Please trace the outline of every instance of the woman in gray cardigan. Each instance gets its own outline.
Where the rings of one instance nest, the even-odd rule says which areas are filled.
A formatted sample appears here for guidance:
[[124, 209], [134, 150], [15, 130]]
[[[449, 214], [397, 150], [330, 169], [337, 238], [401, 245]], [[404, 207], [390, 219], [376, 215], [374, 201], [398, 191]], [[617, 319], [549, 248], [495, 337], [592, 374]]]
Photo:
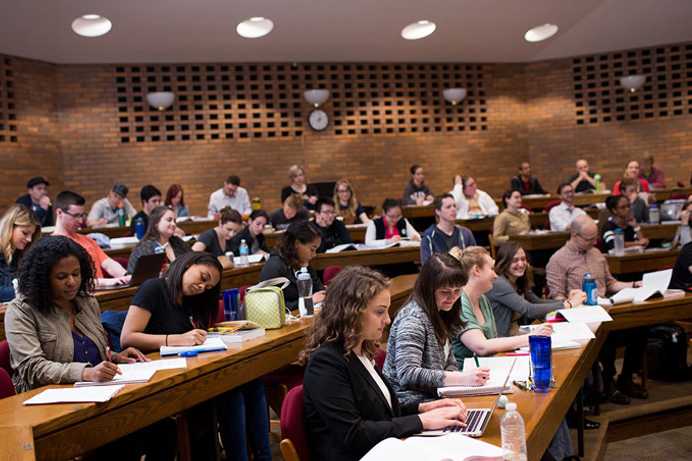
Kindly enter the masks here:
[[478, 368], [465, 372], [459, 372], [456, 360], [451, 352], [450, 339], [456, 330], [461, 329], [459, 297], [461, 288], [466, 280], [457, 261], [449, 254], [433, 254], [423, 266], [417, 279], [412, 296], [405, 306], [399, 311], [391, 327], [388, 341], [387, 354], [383, 370], [402, 404], [414, 404], [437, 398], [436, 391], [438, 387], [458, 385], [482, 385], [489, 377], [489, 370], [485, 368]]
[[564, 308], [570, 308], [582, 304], [585, 298], [584, 293], [580, 290], [572, 290], [568, 300], [547, 300], [539, 298], [532, 290], [533, 286], [532, 270], [528, 263], [526, 253], [517, 242], [509, 241], [502, 244], [497, 250], [495, 266], [495, 271], [498, 276], [494, 282], [492, 289], [485, 294], [491, 304], [499, 338], [517, 334], [518, 320], [524, 317], [531, 320], [536, 319], [542, 319], [550, 312]]

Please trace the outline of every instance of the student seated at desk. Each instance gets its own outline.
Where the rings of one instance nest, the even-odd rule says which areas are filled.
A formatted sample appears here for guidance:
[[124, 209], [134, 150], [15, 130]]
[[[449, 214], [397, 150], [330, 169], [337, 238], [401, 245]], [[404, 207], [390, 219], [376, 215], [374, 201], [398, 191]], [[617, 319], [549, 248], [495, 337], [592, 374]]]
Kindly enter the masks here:
[[640, 186], [638, 180], [631, 178], [623, 178], [621, 185], [622, 195], [626, 196], [630, 201], [631, 213], [637, 223], [649, 223], [649, 210], [647, 201], [639, 196]]
[[370, 245], [376, 245], [393, 243], [406, 238], [416, 241], [420, 241], [420, 235], [410, 223], [407, 219], [403, 217], [401, 202], [398, 199], [386, 198], [382, 204], [383, 216], [372, 220], [368, 223], [365, 236], [365, 244]]
[[86, 215], [84, 211], [85, 199], [80, 195], [71, 191], [62, 191], [56, 198], [55, 204], [56, 214], [56, 226], [52, 235], [68, 237], [84, 248], [90, 256], [95, 268], [95, 285], [99, 288], [109, 288], [128, 283], [131, 277], [121, 265], [109, 257], [98, 245], [94, 240], [78, 232], [82, 226]]
[[435, 253], [447, 253], [452, 247], [458, 247], [462, 249], [468, 246], [475, 246], [476, 242], [472, 232], [467, 228], [456, 224], [457, 209], [455, 199], [451, 194], [447, 193], [435, 198], [434, 204], [436, 224], [431, 225], [423, 234], [420, 247], [421, 257], [421, 263], [424, 264], [431, 255]]
[[615, 195], [620, 195], [622, 192], [621, 187], [623, 179], [627, 178], [631, 178], [640, 183], [640, 192], [650, 192], [650, 187], [648, 181], [640, 177], [640, 167], [639, 162], [635, 160], [630, 160], [627, 164], [624, 172], [622, 178], [615, 183], [613, 187], [612, 194]]
[[341, 179], [336, 182], [334, 190], [333, 199], [337, 206], [337, 216], [341, 217], [343, 223], [347, 225], [356, 224], [368, 224], [370, 219], [361, 205], [358, 200], [351, 184], [347, 179]]
[[140, 257], [158, 253], [165, 253], [166, 257], [165, 261], [169, 263], [173, 262], [176, 258], [190, 251], [190, 246], [175, 234], [177, 228], [175, 218], [175, 212], [167, 207], [161, 206], [153, 209], [150, 217], [149, 226], [143, 238], [133, 250], [129, 258], [128, 265], [128, 272], [133, 273]]
[[491, 216], [496, 216], [499, 212], [497, 205], [492, 197], [485, 192], [477, 188], [476, 182], [473, 177], [456, 175], [454, 181], [454, 187], [451, 193], [455, 200], [457, 207], [457, 219], [467, 219]]
[[419, 165], [415, 164], [410, 167], [411, 178], [405, 188], [403, 193], [402, 204], [408, 206], [408, 205], [423, 206], [431, 204], [433, 202], [434, 198], [433, 194], [425, 182], [424, 169]]
[[585, 294], [580, 290], [572, 290], [569, 299], [562, 300], [544, 299], [538, 297], [533, 291], [533, 271], [527, 259], [526, 251], [516, 242], [509, 241], [500, 245], [497, 249], [495, 265], [495, 272], [498, 276], [493, 282], [493, 287], [486, 295], [491, 304], [498, 336], [505, 337], [518, 334], [519, 320], [526, 320], [543, 319], [547, 313], [560, 309], [574, 307], [581, 305], [585, 299]]
[[243, 239], [248, 246], [249, 250], [249, 254], [268, 254], [269, 252], [264, 235], [264, 230], [269, 220], [269, 215], [263, 210], [254, 210], [249, 217], [249, 221], [244, 230], [234, 236], [229, 243], [229, 251], [233, 252], [235, 256], [240, 256], [240, 247]]
[[[221, 282], [222, 268], [218, 260], [208, 253], [190, 252], [176, 259], [171, 265], [165, 277], [147, 280], [139, 289], [133, 299], [122, 329], [121, 340], [123, 347], [134, 346], [146, 351], [157, 351], [162, 346], [189, 346], [201, 344], [205, 341], [210, 322], [217, 314]], [[262, 382], [254, 380], [195, 408], [196, 415], [211, 420], [212, 408], [216, 409], [221, 429], [221, 437], [227, 453], [235, 459], [247, 461], [246, 433], [255, 460], [271, 460], [268, 436], [269, 425], [266, 398]], [[197, 459], [215, 459], [215, 429], [207, 440], [198, 440], [192, 447]], [[202, 438], [209, 435], [193, 431]], [[204, 453], [211, 457], [199, 456]], [[197, 428], [196, 423], [189, 426]]]
[[648, 239], [642, 236], [639, 226], [631, 214], [629, 199], [623, 195], [618, 196], [609, 196], [606, 200], [606, 206], [611, 214], [608, 218], [603, 230], [602, 239], [605, 251], [613, 250], [615, 246], [615, 236], [617, 229], [622, 230], [624, 237], [624, 244], [626, 248], [635, 246], [646, 247], [649, 243]]
[[518, 190], [512, 190], [504, 193], [502, 199], [504, 209], [495, 219], [493, 225], [493, 238], [497, 241], [504, 241], [508, 240], [510, 236], [527, 234], [531, 229], [530, 219], [527, 211], [522, 208], [522, 193]]
[[292, 224], [297, 222], [306, 221], [309, 219], [309, 214], [305, 209], [303, 203], [303, 198], [297, 194], [292, 194], [283, 200], [282, 207], [274, 211], [270, 215], [270, 220], [274, 229], [279, 230], [284, 230]]
[[38, 176], [30, 179], [27, 183], [27, 194], [21, 196], [17, 198], [16, 203], [23, 205], [33, 212], [39, 224], [43, 227], [54, 226], [54, 221], [53, 210], [50, 198], [47, 190], [50, 184], [45, 178]]
[[311, 460], [354, 461], [359, 459], [378, 443], [389, 437], [403, 438], [425, 430], [440, 429], [449, 426], [460, 426], [465, 420], [466, 410], [460, 400], [446, 399], [428, 402], [400, 402], [394, 389], [372, 362], [384, 330], [390, 322], [388, 312], [390, 301], [389, 282], [384, 276], [370, 269], [358, 266], [346, 268], [332, 280], [324, 305], [307, 336], [306, 346], [300, 360], [307, 363], [304, 379], [304, 415]]
[[[119, 372], [116, 364], [147, 360], [140, 351], [130, 347], [119, 353], [111, 353], [108, 348], [108, 337], [100, 321], [100, 309], [96, 298], [90, 293], [93, 288], [93, 269], [89, 256], [81, 246], [67, 238], [59, 236], [45, 238], [36, 243], [25, 255], [20, 266], [19, 290], [17, 297], [10, 305], [5, 317], [5, 330], [10, 349], [10, 359], [13, 371], [13, 381], [18, 393], [53, 384], [70, 384], [80, 381], [107, 382]], [[139, 460], [144, 453], [148, 459], [173, 460], [175, 444], [169, 441], [175, 434], [166, 422], [161, 422], [99, 449], [93, 459], [110, 459]]]
[[229, 243], [233, 237], [243, 230], [243, 224], [242, 217], [239, 212], [229, 207], [225, 207], [219, 211], [219, 220], [217, 226], [203, 232], [197, 237], [197, 241], [192, 246], [192, 250], [200, 252], [205, 251], [216, 257], [224, 255], [227, 251], [231, 251]]
[[[608, 297], [624, 288], [641, 286], [641, 282], [619, 282], [611, 275], [606, 257], [596, 248], [598, 233], [597, 224], [588, 216], [580, 216], [572, 222], [570, 239], [550, 259], [546, 267], [546, 278], [551, 298], [566, 299], [571, 291], [581, 288], [585, 272], [589, 272], [596, 282], [599, 297]], [[603, 378], [604, 386], [602, 398], [618, 404], [630, 404], [630, 397], [644, 398], [648, 396], [645, 389], [632, 381], [633, 374], [641, 368], [641, 363], [646, 346], [646, 331], [641, 329], [630, 329], [608, 333], [608, 338], [601, 351], [599, 360], [603, 366]], [[615, 361], [616, 346], [626, 344], [624, 363], [616, 386], [614, 379], [616, 374]]]
[[314, 186], [307, 184], [304, 168], [298, 165], [292, 165], [288, 171], [288, 177], [291, 184], [281, 189], [281, 200], [283, 204], [289, 196], [296, 194], [300, 196], [304, 207], [309, 210], [313, 210], [318, 198], [318, 191]]
[[529, 162], [525, 161], [519, 165], [518, 171], [518, 175], [512, 178], [510, 182], [510, 189], [520, 191], [522, 195], [545, 195], [547, 193], [542, 187], [537, 178], [531, 175], [531, 168]]
[[669, 283], [669, 288], [674, 289], [680, 289], [688, 291], [692, 291], [692, 241], [683, 246], [674, 266], [670, 284]]
[[130, 227], [130, 235], [136, 235], [136, 224], [139, 219], [143, 222], [145, 231], [149, 226], [149, 217], [152, 211], [157, 207], [161, 206], [162, 197], [159, 189], [152, 185], [144, 185], [140, 191], [140, 197], [142, 205], [142, 210], [140, 211], [132, 217]]
[[237, 211], [243, 216], [248, 216], [251, 211], [251, 207], [248, 193], [246, 189], [240, 186], [240, 178], [235, 175], [230, 175], [224, 182], [223, 187], [210, 194], [208, 206], [208, 217], [212, 219], [217, 219], [221, 210], [224, 208], [229, 207]]
[[166, 194], [166, 198], [164, 204], [168, 207], [172, 209], [176, 212], [176, 217], [189, 217], [189, 210], [185, 204], [183, 187], [179, 184], [172, 184], [169, 188]]
[[480, 385], [486, 382], [489, 377], [488, 369], [478, 368], [465, 372], [460, 372], [450, 345], [454, 332], [461, 327], [459, 299], [460, 291], [466, 280], [457, 262], [449, 254], [433, 254], [423, 266], [415, 284], [413, 292], [410, 298], [397, 314], [391, 327], [388, 340], [387, 353], [383, 371], [394, 389], [399, 400], [404, 405], [415, 405], [435, 398], [438, 387], [461, 385]]
[[317, 253], [322, 253], [329, 249], [341, 244], [352, 243], [350, 234], [346, 227], [340, 220], [336, 219], [335, 203], [329, 198], [321, 198], [316, 202], [315, 209], [315, 216], [313, 221], [320, 232], [321, 236], [321, 243]]
[[552, 207], [549, 212], [550, 231], [564, 231], [568, 229], [573, 219], [579, 216], [587, 214], [580, 208], [574, 206], [574, 190], [572, 184], [565, 182], [558, 185], [557, 193], [561, 200], [560, 204]]
[[648, 155], [645, 159], [644, 165], [644, 169], [640, 172], [640, 178], [645, 179], [649, 184], [652, 189], [661, 189], [665, 188], [665, 177], [664, 172], [660, 169], [654, 166], [654, 159], [653, 155]]
[[8, 208], [0, 220], [0, 303], [11, 301], [15, 296], [14, 281], [17, 277], [17, 270], [22, 257], [36, 240], [40, 238], [41, 232], [39, 222], [35, 214], [22, 204], [15, 204]]
[[678, 242], [682, 246], [684, 246], [692, 240], [692, 199], [689, 199], [684, 205], [679, 215], [680, 225], [673, 240], [674, 244], [673, 246], [677, 246]]
[[278, 244], [261, 270], [260, 279], [262, 281], [278, 277], [283, 277], [288, 279], [291, 283], [283, 290], [286, 306], [295, 310], [298, 306], [297, 272], [303, 267], [307, 267], [312, 280], [313, 302], [317, 304], [323, 301], [325, 293], [323, 283], [315, 271], [309, 264], [316, 255], [321, 243], [321, 234], [314, 223], [306, 221], [291, 224], [282, 236]]
[[133, 217], [137, 212], [127, 198], [129, 188], [125, 185], [121, 183], [116, 183], [108, 193], [107, 197], [98, 200], [93, 204], [86, 221], [88, 227], [119, 226], [120, 213], [123, 212], [126, 219]]
[[[578, 159], [575, 165], [577, 172], [567, 180], [572, 186], [575, 193], [580, 193], [596, 191], [596, 181], [595, 179], [596, 173], [591, 172], [588, 161], [584, 159]], [[600, 189], [601, 190], [607, 189], [605, 183], [601, 180]]]

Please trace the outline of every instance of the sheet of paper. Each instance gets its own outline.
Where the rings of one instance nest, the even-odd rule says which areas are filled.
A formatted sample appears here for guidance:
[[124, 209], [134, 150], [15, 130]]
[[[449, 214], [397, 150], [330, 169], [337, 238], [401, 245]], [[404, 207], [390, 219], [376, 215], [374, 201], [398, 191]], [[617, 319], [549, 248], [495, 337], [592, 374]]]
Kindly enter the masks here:
[[150, 368], [135, 368], [128, 366], [132, 364], [117, 364], [121, 371], [121, 374], [116, 374], [112, 381], [100, 382], [87, 381], [77, 382], [73, 385], [77, 387], [104, 386], [109, 386], [115, 384], [125, 384], [144, 383], [149, 381], [156, 372], [156, 369]]
[[[257, 263], [263, 261], [265, 257], [264, 254], [255, 254], [251, 255], [248, 255], [248, 261], [250, 264]], [[233, 257], [233, 262], [235, 266], [239, 266], [241, 263], [240, 257]]]
[[568, 322], [579, 322], [583, 323], [604, 322], [611, 321], [613, 320], [606, 310], [599, 306], [582, 306], [574, 308], [558, 310], [558, 313], [562, 315]]
[[[528, 357], [518, 357], [507, 357], [508, 361], [493, 361], [494, 358], [479, 358], [479, 363], [481, 367], [492, 367], [488, 381], [484, 385], [478, 386], [450, 386], [438, 388], [438, 395], [442, 396], [475, 395], [485, 395], [498, 394], [511, 389], [512, 381], [511, 376], [507, 380], [512, 364], [519, 359], [528, 360]], [[475, 363], [472, 358], [469, 366], [475, 367]], [[466, 359], [463, 367], [467, 366]]]
[[99, 403], [108, 401], [122, 389], [125, 385], [112, 385], [108, 386], [99, 386], [80, 388], [71, 387], [67, 388], [48, 389], [23, 402], [26, 405], [34, 405], [60, 403], [87, 403], [94, 402]]
[[[529, 367], [530, 361], [528, 356], [499, 356], [495, 357], [478, 357], [479, 364], [481, 368], [489, 368], [491, 380], [498, 376], [502, 378], [497, 385], [502, 385], [510, 369], [512, 369], [508, 383], [509, 386], [513, 380], [525, 380], [529, 374]], [[463, 366], [465, 370], [476, 368], [474, 359], [466, 357], [464, 361]], [[514, 362], [514, 368], [511, 367]]]
[[360, 461], [418, 461], [422, 460], [431, 461], [465, 461], [469, 460], [498, 461], [502, 460], [505, 451], [501, 448], [483, 441], [459, 434], [451, 433], [436, 437], [419, 437], [413, 436], [403, 440], [395, 438], [389, 438], [380, 442], [363, 457]]
[[194, 346], [160, 346], [160, 352], [161, 356], [176, 355], [180, 353], [189, 351], [204, 352], [222, 351], [227, 350], [227, 347], [223, 340], [217, 336], [218, 337], [208, 337], [203, 344]]
[[[559, 322], [549, 324], [553, 329], [553, 333], [550, 337], [554, 339], [556, 338], [575, 341], [587, 341], [596, 337], [593, 331], [586, 323], [578, 322]], [[534, 331], [542, 325], [531, 325], [529, 326], [522, 326], [521, 331], [529, 332], [530, 331]]]

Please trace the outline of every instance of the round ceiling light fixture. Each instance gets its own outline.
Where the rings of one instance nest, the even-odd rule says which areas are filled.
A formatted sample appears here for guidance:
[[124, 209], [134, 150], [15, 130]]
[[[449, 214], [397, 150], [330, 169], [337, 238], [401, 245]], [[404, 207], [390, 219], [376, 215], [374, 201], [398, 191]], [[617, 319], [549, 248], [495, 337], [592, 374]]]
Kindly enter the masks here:
[[73, 31], [78, 35], [91, 38], [101, 36], [106, 34], [112, 29], [112, 23], [108, 18], [95, 14], [86, 14], [77, 18], [73, 21], [71, 26]]
[[542, 25], [534, 27], [526, 32], [524, 36], [525, 40], [532, 43], [537, 42], [543, 41], [548, 39], [555, 35], [558, 31], [558, 26], [554, 24], [547, 23]]
[[274, 23], [269, 19], [262, 17], [252, 17], [239, 23], [236, 28], [237, 33], [244, 38], [260, 38], [269, 34], [274, 29]]
[[432, 34], [436, 29], [436, 25], [434, 22], [427, 20], [422, 20], [409, 24], [403, 28], [401, 32], [401, 36], [405, 39], [410, 40], [415, 40], [422, 39]]

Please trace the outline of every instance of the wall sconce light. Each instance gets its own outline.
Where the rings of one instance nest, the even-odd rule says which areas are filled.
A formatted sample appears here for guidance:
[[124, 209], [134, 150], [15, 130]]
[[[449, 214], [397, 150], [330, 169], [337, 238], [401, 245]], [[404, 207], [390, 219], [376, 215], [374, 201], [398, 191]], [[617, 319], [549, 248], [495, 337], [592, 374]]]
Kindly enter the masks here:
[[631, 76], [620, 77], [620, 84], [632, 93], [640, 89], [644, 84], [646, 80], [646, 75], [629, 75]]
[[147, 101], [150, 106], [155, 108], [160, 111], [162, 111], [171, 107], [175, 99], [175, 94], [172, 92], [153, 92], [147, 94], [146, 97]]
[[304, 92], [304, 97], [307, 102], [312, 105], [316, 108], [328, 100], [330, 94], [329, 90], [323, 89], [311, 89]]
[[443, 90], [443, 95], [445, 100], [449, 102], [454, 106], [461, 102], [466, 96], [467, 92], [465, 88], [448, 88]]

